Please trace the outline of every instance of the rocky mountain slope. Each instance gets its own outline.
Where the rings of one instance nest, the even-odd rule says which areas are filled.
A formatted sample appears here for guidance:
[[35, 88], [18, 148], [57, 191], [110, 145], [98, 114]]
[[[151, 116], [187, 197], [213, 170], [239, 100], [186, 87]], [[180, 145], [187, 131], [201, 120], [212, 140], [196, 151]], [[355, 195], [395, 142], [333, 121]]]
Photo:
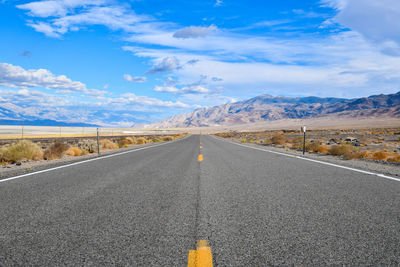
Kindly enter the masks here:
[[382, 94], [363, 98], [353, 99], [329, 98], [307, 97], [300, 98], [284, 97], [281, 96], [275, 97], [268, 95], [261, 95], [248, 100], [218, 106], [199, 109], [187, 114], [175, 116], [165, 120], [150, 125], [150, 127], [172, 128], [175, 127], [196, 127], [219, 126], [226, 126], [267, 121], [286, 119], [298, 119], [327, 116], [342, 117], [400, 117], [400, 91], [399, 93], [386, 95]]

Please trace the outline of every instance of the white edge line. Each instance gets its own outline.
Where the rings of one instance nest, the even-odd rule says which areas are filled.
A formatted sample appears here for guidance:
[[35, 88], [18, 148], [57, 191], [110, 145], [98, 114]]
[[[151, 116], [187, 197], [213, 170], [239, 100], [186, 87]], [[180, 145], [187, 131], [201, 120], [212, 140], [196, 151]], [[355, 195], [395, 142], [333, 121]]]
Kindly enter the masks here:
[[0, 183], [6, 182], [12, 180], [34, 175], [51, 171], [64, 168], [81, 164], [89, 162], [103, 159], [121, 155], [131, 153], [138, 151], [147, 149], [157, 147], [168, 144], [183, 140], [189, 137], [190, 135], [183, 138], [175, 140], [171, 142], [167, 142], [160, 144], [134, 149], [127, 151], [117, 153], [105, 156], [101, 156], [91, 159], [81, 161], [56, 167], [51, 168], [38, 171], [24, 174], [16, 176], [3, 179], [0, 180]]
[[400, 182], [400, 178], [397, 178], [389, 176], [382, 174], [366, 171], [359, 169], [344, 166], [326, 162], [318, 160], [311, 159], [295, 155], [288, 154], [269, 150], [267, 149], [263, 149], [255, 147], [248, 146], [236, 143], [237, 142], [230, 141], [223, 139], [218, 138], [212, 135], [211, 136], [218, 140], [224, 141], [233, 144], [244, 147], [262, 151], [280, 155], [289, 157], [294, 158], [300, 159], [317, 163], [336, 167], [353, 171], [366, 174], [373, 175], [384, 178]]

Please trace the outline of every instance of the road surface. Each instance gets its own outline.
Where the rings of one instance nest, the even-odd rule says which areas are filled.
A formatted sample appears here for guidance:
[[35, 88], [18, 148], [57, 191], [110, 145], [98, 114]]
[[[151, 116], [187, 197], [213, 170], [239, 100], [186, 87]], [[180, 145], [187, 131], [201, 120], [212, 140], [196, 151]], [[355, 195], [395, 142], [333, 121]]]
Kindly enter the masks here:
[[21, 265], [52, 266], [62, 265], [75, 266], [187, 266], [189, 251], [195, 251], [197, 240], [208, 240], [212, 253], [213, 266], [326, 265], [389, 265], [396, 266], [400, 264], [400, 182], [380, 177], [240, 146], [211, 136], [194, 135], [177, 141], [37, 174], [0, 182], [0, 265], [9, 266]]

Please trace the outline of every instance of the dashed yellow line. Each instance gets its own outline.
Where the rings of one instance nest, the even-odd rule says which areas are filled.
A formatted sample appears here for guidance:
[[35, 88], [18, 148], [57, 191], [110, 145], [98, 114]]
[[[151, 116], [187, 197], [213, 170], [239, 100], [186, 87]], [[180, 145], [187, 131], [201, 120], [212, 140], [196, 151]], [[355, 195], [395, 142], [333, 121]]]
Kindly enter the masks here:
[[200, 162], [204, 161], [202, 160], [204, 159], [202, 154], [199, 154], [198, 157], [198, 161]]
[[200, 149], [202, 149], [204, 147], [200, 145]]
[[197, 243], [197, 249], [195, 250], [191, 250], [189, 251], [188, 260], [188, 267], [211, 267], [213, 266], [212, 259], [212, 254], [211, 249], [207, 240], [198, 240]]

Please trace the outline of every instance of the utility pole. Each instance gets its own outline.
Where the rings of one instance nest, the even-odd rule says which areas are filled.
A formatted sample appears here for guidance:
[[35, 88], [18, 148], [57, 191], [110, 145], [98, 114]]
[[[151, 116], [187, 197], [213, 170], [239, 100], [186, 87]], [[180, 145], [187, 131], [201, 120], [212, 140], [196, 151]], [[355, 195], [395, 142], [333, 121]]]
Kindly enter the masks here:
[[21, 135], [22, 133], [21, 139], [24, 139], [24, 121], [22, 121], [22, 132]]
[[99, 128], [97, 128], [97, 141], [98, 155], [100, 155], [100, 147], [99, 132]]

